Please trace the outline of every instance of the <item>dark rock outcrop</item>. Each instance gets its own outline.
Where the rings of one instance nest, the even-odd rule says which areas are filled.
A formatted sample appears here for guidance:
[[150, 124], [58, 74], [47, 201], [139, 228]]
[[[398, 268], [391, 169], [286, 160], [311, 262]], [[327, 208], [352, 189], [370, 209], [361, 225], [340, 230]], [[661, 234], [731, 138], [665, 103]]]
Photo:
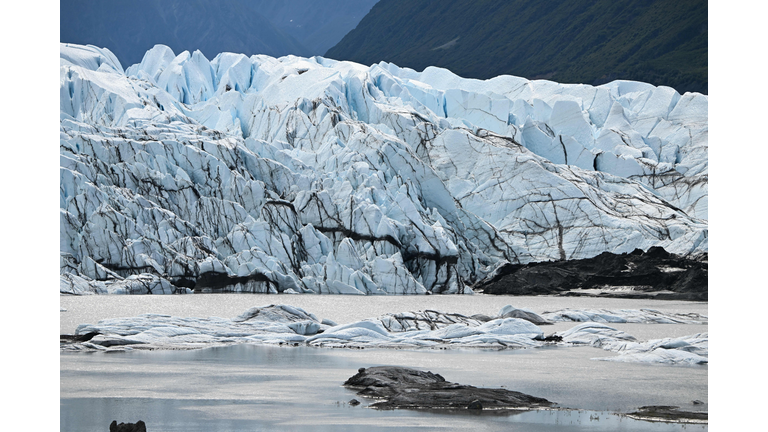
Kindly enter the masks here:
[[[606, 252], [589, 259], [504, 265], [492, 276], [475, 284], [473, 290], [491, 294], [532, 295], [560, 294], [565, 295], [594, 295], [610, 297], [706, 301], [708, 297], [708, 259], [706, 254], [693, 258], [683, 257], [672, 254], [660, 247], [652, 247], [647, 252], [637, 249], [631, 253], [617, 254]], [[579, 289], [588, 290], [598, 289], [599, 292], [578, 292]]]
[[109, 427], [109, 432], [146, 432], [146, 427], [145, 423], [141, 420], [135, 423], [123, 423], [117, 424], [117, 422], [113, 420]]
[[72, 335], [64, 334], [60, 335], [60, 342], [87, 342], [100, 333], [96, 332], [89, 332], [89, 333], [77, 335]]
[[513, 309], [503, 314], [499, 317], [504, 318], [516, 318], [523, 319], [537, 325], [549, 325], [553, 324], [553, 323], [542, 317], [537, 314], [527, 311], [519, 309]]
[[360, 370], [345, 382], [344, 386], [359, 390], [357, 394], [366, 397], [382, 399], [369, 406], [374, 408], [385, 409], [405, 408], [410, 409], [466, 409], [481, 410], [485, 408], [504, 409], [550, 407], [553, 403], [545, 399], [504, 389], [479, 388], [446, 381], [441, 375], [403, 367], [379, 366]]
[[680, 411], [678, 406], [643, 406], [633, 413], [627, 414], [631, 417], [647, 420], [659, 421], [694, 422], [704, 422], [708, 421], [708, 412], [696, 412]]

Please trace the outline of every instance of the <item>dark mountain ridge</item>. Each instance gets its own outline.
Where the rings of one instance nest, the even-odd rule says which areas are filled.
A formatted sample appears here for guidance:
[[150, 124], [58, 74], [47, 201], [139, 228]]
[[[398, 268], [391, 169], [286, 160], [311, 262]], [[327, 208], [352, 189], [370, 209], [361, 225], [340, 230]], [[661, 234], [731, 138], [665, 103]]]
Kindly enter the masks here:
[[522, 76], [531, 79], [543, 78], [565, 83], [583, 83], [597, 85], [617, 79], [635, 80], [673, 87], [681, 93], [688, 91], [708, 92], [707, 68], [708, 64], [707, 4], [706, 0], [684, 0], [673, 2], [658, 0], [577, 0], [565, 2], [553, 0], [449, 0], [380, 0], [358, 25], [335, 46], [326, 52], [325, 57], [369, 64], [385, 61], [419, 70], [429, 66], [444, 67], [463, 77], [485, 79], [504, 74]]
[[112, 0], [108, 1], [90, 0], [62, 0], [60, 4], [60, 42], [93, 45], [110, 49], [118, 58], [124, 68], [140, 62], [145, 52], [157, 44], [167, 45], [176, 52], [200, 50], [209, 60], [221, 52], [234, 52], [248, 55], [263, 54], [277, 57], [290, 54], [307, 57], [322, 54], [341, 39], [365, 15], [376, 0], [284, 0]]

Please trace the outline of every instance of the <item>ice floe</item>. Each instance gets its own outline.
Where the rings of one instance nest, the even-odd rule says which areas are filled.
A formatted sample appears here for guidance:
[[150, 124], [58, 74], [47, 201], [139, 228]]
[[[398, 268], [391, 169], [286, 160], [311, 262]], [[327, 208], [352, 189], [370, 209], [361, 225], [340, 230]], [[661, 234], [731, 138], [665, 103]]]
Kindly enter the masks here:
[[610, 351], [616, 352], [620, 355], [613, 357], [602, 357], [597, 360], [621, 362], [634, 362], [668, 364], [680, 364], [687, 365], [708, 364], [708, 333], [699, 333], [681, 337], [652, 340], [645, 342], [632, 342], [620, 343], [612, 346]]
[[649, 309], [621, 309], [617, 310], [595, 309], [563, 309], [558, 311], [542, 313], [542, 317], [553, 322], [566, 322], [570, 321], [577, 322], [618, 323], [642, 323], [665, 324], [708, 324], [708, 317], [695, 313], [670, 313]]
[[[146, 314], [134, 317], [104, 319], [95, 324], [78, 325], [74, 336], [62, 336], [61, 350], [68, 350], [189, 349], [236, 344], [261, 344], [339, 348], [419, 348], [438, 349], [461, 348], [499, 349], [518, 348], [536, 348], [545, 345], [562, 347], [589, 346], [617, 353], [617, 357], [602, 357], [598, 360], [673, 364], [707, 364], [708, 342], [706, 333], [678, 338], [670, 338], [643, 342], [624, 332], [601, 323], [592, 322], [577, 324], [571, 329], [553, 334], [556, 338], [546, 337], [538, 326], [525, 319], [499, 316], [487, 320], [468, 317], [464, 315], [430, 310], [387, 314], [377, 317], [339, 325], [327, 319], [322, 319], [298, 307], [283, 305], [269, 305], [251, 308], [235, 318], [207, 317], [179, 317], [157, 314]], [[514, 309], [510, 306], [501, 309], [505, 314]]]
[[601, 323], [590, 322], [577, 325], [566, 331], [556, 333], [564, 343], [576, 345], [586, 345], [617, 353], [619, 356], [595, 358], [597, 360], [607, 361], [695, 365], [708, 363], [708, 333], [700, 333], [674, 338], [666, 338], [642, 342], [627, 333]]

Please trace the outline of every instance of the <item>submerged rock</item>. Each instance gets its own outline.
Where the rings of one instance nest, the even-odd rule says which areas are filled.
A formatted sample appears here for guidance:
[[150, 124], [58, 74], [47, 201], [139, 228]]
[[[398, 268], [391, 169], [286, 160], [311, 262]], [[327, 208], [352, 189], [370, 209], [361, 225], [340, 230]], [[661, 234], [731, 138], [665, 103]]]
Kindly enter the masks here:
[[680, 411], [678, 406], [644, 406], [632, 413], [628, 414], [629, 417], [650, 421], [675, 422], [706, 423], [708, 420], [708, 412], [700, 412]]
[[512, 409], [549, 407], [554, 404], [546, 399], [504, 389], [478, 388], [473, 386], [454, 383], [445, 380], [441, 375], [409, 368], [392, 366], [380, 366], [360, 370], [345, 382], [344, 386], [359, 390], [358, 395], [382, 400], [376, 402], [370, 407], [382, 409], [395, 409], [399, 408], [416, 409], [470, 409], [499, 408]]
[[117, 422], [113, 420], [109, 427], [109, 432], [146, 432], [146, 427], [145, 423], [141, 420], [135, 423], [123, 423], [117, 424]]

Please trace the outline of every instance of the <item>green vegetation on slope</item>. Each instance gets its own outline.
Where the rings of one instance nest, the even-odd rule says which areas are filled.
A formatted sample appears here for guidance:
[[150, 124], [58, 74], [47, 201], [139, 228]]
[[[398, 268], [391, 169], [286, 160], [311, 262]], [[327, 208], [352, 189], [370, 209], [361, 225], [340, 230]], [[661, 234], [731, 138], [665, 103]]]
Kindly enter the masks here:
[[550, 79], [558, 82], [600, 84], [616, 79], [636, 80], [673, 87], [680, 92], [691, 91], [707, 92], [708, 33], [707, 32], [707, 0], [569, 0], [380, 0], [350, 33], [326, 53], [326, 57], [368, 64], [386, 61], [421, 71], [429, 65], [443, 67], [463, 77], [485, 79], [503, 74]]

